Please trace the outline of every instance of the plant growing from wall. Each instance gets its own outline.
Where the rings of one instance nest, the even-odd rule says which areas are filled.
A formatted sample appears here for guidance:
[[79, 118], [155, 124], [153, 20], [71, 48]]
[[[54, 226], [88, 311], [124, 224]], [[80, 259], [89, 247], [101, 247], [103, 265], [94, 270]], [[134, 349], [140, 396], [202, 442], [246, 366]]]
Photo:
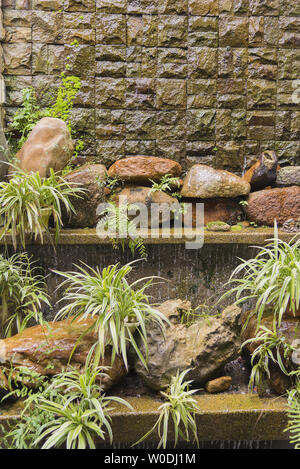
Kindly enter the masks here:
[[197, 433], [197, 427], [195, 419], [196, 414], [201, 412], [196, 400], [192, 397], [198, 390], [189, 390], [189, 386], [193, 381], [185, 381], [185, 377], [190, 370], [188, 369], [181, 373], [177, 372], [176, 376], [172, 378], [170, 386], [167, 392], [160, 392], [166, 401], [159, 408], [160, 414], [156, 423], [135, 445], [145, 440], [156, 430], [160, 439], [158, 448], [166, 449], [168, 440], [168, 433], [172, 428], [174, 431], [174, 448], [177, 446], [179, 437], [188, 442], [192, 439], [199, 445]]
[[79, 197], [85, 190], [73, 187], [60, 176], [54, 174], [52, 169], [49, 178], [42, 179], [38, 172], [34, 173], [26, 174], [22, 172], [15, 173], [8, 182], [4, 181], [0, 182], [0, 216], [4, 227], [1, 234], [1, 239], [7, 234], [11, 237], [15, 250], [19, 242], [25, 248], [27, 234], [40, 239], [42, 244], [45, 232], [49, 236], [48, 221], [51, 215], [53, 218], [55, 229], [55, 239], [57, 240], [62, 223], [62, 207], [66, 210], [67, 214], [75, 213], [74, 207], [70, 201], [71, 196]]
[[124, 204], [118, 205], [113, 202], [108, 202], [102, 212], [98, 213], [101, 218], [97, 225], [97, 231], [98, 235], [107, 237], [107, 235], [111, 234], [110, 240], [114, 248], [120, 246], [124, 252], [126, 244], [134, 257], [136, 250], [141, 258], [147, 258], [147, 251], [143, 240], [136, 232], [136, 226], [129, 218], [128, 211], [138, 209], [134, 204]]
[[[127, 279], [132, 269], [132, 263], [120, 267], [118, 264], [109, 266], [100, 272], [99, 268], [94, 269], [88, 266], [81, 267], [77, 266], [78, 272], [54, 272], [66, 279], [61, 285], [65, 290], [64, 299], [66, 303], [57, 314], [56, 319], [60, 319], [71, 316], [84, 319], [90, 317], [94, 319], [93, 330], [97, 331], [98, 337], [98, 343], [96, 354], [99, 360], [104, 358], [106, 346], [110, 345], [112, 349], [112, 363], [116, 355], [122, 355], [126, 368], [128, 368], [127, 349], [130, 344], [146, 368], [148, 351], [147, 340], [147, 324], [156, 323], [164, 330], [165, 316], [159, 311], [149, 304], [149, 299], [145, 292], [151, 284], [154, 277], [140, 279], [130, 284]], [[139, 335], [146, 349], [146, 356], [144, 357], [138, 346], [135, 335]], [[143, 286], [137, 286], [143, 281]]]
[[242, 261], [232, 274], [228, 284], [235, 284], [235, 286], [227, 291], [222, 297], [220, 301], [230, 295], [234, 294], [236, 299], [236, 304], [240, 304], [250, 300], [255, 300], [255, 307], [253, 312], [249, 316], [249, 320], [253, 315], [257, 315], [258, 326], [266, 310], [271, 309], [274, 313], [274, 324], [280, 325], [284, 314], [288, 309], [295, 315], [296, 311], [300, 309], [300, 239], [297, 240], [293, 239], [288, 243], [281, 241], [278, 237], [278, 232], [276, 222], [274, 229], [274, 238], [266, 247], [258, 248], [259, 252], [254, 259], [247, 260], [239, 259]]
[[37, 273], [37, 268], [26, 253], [12, 255], [9, 259], [0, 254], [0, 285], [1, 307], [0, 324], [5, 336], [9, 336], [15, 331], [20, 332], [26, 328], [29, 321], [33, 320], [38, 323], [43, 322], [41, 310], [43, 304], [50, 306], [46, 290], [46, 285], [43, 277]]

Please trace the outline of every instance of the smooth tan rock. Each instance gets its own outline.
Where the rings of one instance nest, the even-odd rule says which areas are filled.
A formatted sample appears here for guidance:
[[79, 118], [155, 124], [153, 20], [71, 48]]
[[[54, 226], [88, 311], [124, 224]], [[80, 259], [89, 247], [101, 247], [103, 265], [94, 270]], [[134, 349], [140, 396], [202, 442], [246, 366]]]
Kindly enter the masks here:
[[207, 392], [212, 393], [218, 393], [227, 391], [230, 387], [232, 383], [232, 378], [229, 376], [224, 376], [208, 382], [207, 381], [205, 388]]
[[181, 165], [173, 160], [161, 158], [142, 156], [137, 156], [118, 160], [109, 168], [108, 173], [110, 177], [117, 177], [125, 181], [130, 182], [149, 183], [150, 179], [154, 181], [160, 181], [162, 177], [168, 174], [172, 177], [179, 177], [182, 171]]
[[39, 121], [29, 135], [27, 140], [19, 151], [16, 156], [20, 168], [26, 172], [39, 172], [41, 177], [45, 177], [49, 176], [51, 167], [56, 172], [60, 171], [68, 164], [73, 152], [73, 144], [70, 132], [65, 122], [60, 119], [55, 118], [45, 117]]
[[197, 216], [196, 205], [198, 203], [204, 203], [204, 224], [206, 225], [211, 222], [221, 221], [230, 225], [234, 225], [241, 219], [243, 214], [241, 205], [239, 203], [238, 199], [223, 198], [203, 199], [185, 198], [181, 200], [185, 203], [192, 203], [192, 226], [195, 227], [196, 225], [196, 214]]
[[76, 211], [76, 215], [72, 213], [70, 217], [64, 214], [63, 220], [65, 221], [64, 226], [68, 226], [74, 228], [94, 227], [97, 223], [97, 215], [96, 211], [99, 204], [105, 201], [106, 195], [104, 183], [107, 173], [105, 166], [101, 164], [92, 164], [90, 165], [85, 165], [68, 174], [65, 178], [74, 187], [82, 188], [86, 190], [86, 194], [81, 194], [80, 197], [72, 197], [71, 201]]
[[[26, 329], [21, 333], [6, 339], [0, 340], [0, 369], [4, 374], [12, 366], [19, 366], [26, 367], [44, 376], [52, 376], [67, 368], [70, 356], [76, 346], [71, 362], [71, 366], [81, 370], [85, 365], [87, 355], [92, 346], [97, 342], [97, 334], [94, 332], [83, 333], [94, 324], [94, 319], [88, 319], [80, 321], [76, 320], [73, 322], [71, 318], [63, 321], [48, 323], [48, 327], [39, 325]], [[103, 379], [102, 385], [107, 389], [115, 383], [122, 377], [127, 374], [123, 360], [117, 356], [112, 367], [107, 370], [108, 377]], [[111, 363], [111, 355], [108, 347], [105, 358], [101, 364], [110, 367]]]
[[184, 180], [184, 183], [180, 194], [185, 197], [198, 198], [204, 198], [229, 197], [234, 198], [243, 195], [247, 195], [250, 191], [250, 184], [245, 180], [234, 174], [224, 170], [217, 170], [205, 165], [198, 164], [191, 167]]
[[[118, 204], [120, 203], [137, 204], [143, 204], [147, 207], [148, 213], [148, 227], [157, 227], [169, 219], [172, 220], [174, 219], [174, 211], [178, 211], [180, 210], [180, 205], [177, 199], [164, 192], [160, 191], [151, 192], [150, 187], [136, 186], [127, 186], [119, 192], [118, 192], [113, 196], [112, 200]], [[151, 217], [151, 204], [162, 204], [160, 213], [153, 212]], [[170, 207], [174, 210], [170, 212]], [[133, 219], [138, 213], [133, 216]]]
[[278, 163], [278, 159], [274, 151], [266, 151], [261, 154], [260, 159], [245, 173], [244, 178], [246, 181], [250, 183], [252, 190], [259, 190], [271, 185], [276, 181], [277, 171], [279, 168]]
[[296, 186], [286, 188], [280, 188], [268, 189], [252, 193], [248, 196], [248, 204], [246, 207], [246, 214], [249, 221], [254, 222], [259, 225], [264, 225], [273, 226], [276, 219], [278, 225], [282, 225], [287, 221], [291, 219], [298, 220], [300, 217], [300, 187]]
[[300, 166], [287, 166], [289, 167], [284, 167], [279, 170], [277, 174], [276, 185], [276, 186], [281, 187], [291, 186], [295, 185], [300, 186]]
[[[181, 317], [184, 310], [188, 309], [189, 305], [181, 300], [165, 302], [159, 308], [168, 318], [172, 318], [171, 325], [167, 327], [164, 335], [158, 327], [154, 326], [148, 331], [148, 342], [149, 354], [148, 369], [146, 370], [137, 358], [135, 362], [135, 369], [148, 387], [158, 390], [166, 388], [170, 383], [171, 378], [176, 375], [177, 371], [181, 372], [190, 368], [187, 378], [193, 380], [196, 385], [204, 385], [207, 381], [218, 377], [226, 364], [238, 357], [240, 349], [241, 309], [236, 306], [230, 306], [223, 311], [220, 318], [212, 318], [210, 322], [203, 318], [188, 327], [181, 323]], [[144, 352], [144, 345], [139, 340], [139, 345]]]

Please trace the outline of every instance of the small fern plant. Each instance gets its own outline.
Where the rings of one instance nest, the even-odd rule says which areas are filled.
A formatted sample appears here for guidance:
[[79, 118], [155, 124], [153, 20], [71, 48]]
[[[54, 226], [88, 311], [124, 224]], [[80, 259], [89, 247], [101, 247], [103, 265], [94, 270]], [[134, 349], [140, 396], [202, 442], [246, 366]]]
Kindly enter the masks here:
[[124, 204], [118, 205], [113, 202], [108, 202], [103, 209], [98, 215], [101, 217], [97, 225], [97, 233], [99, 237], [109, 237], [114, 248], [120, 246], [124, 252], [126, 244], [134, 257], [136, 250], [140, 258], [147, 258], [147, 251], [143, 240], [136, 232], [136, 225], [128, 218], [128, 210], [134, 209], [138, 208], [131, 204]]
[[189, 390], [189, 385], [193, 382], [184, 380], [190, 369], [181, 373], [177, 372], [176, 376], [172, 377], [171, 383], [167, 392], [160, 392], [166, 401], [159, 408], [160, 414], [156, 423], [134, 446], [145, 440], [156, 430], [160, 439], [158, 449], [162, 447], [166, 450], [168, 441], [168, 432], [173, 428], [175, 437], [174, 442], [174, 449], [177, 445], [180, 436], [185, 441], [189, 442], [192, 436], [194, 442], [199, 446], [196, 421], [196, 414], [200, 413], [200, 409], [196, 401], [193, 396], [198, 390]]

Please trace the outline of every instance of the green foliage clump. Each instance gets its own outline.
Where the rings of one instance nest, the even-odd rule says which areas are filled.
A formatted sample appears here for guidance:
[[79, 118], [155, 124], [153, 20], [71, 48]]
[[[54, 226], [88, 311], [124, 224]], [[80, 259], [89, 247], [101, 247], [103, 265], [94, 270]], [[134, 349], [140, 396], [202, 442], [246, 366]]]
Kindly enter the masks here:
[[276, 223], [275, 222], [274, 233], [274, 239], [265, 247], [259, 248], [259, 252], [255, 258], [248, 260], [241, 259], [242, 263], [237, 267], [230, 277], [229, 284], [236, 284], [233, 288], [226, 292], [222, 299], [229, 295], [234, 294], [236, 298], [236, 304], [240, 304], [250, 300], [255, 300], [255, 308], [253, 313], [249, 317], [256, 314], [259, 325], [266, 310], [271, 309], [274, 313], [274, 320], [277, 325], [281, 324], [283, 314], [289, 309], [294, 313], [300, 308], [300, 240], [293, 239], [288, 243], [283, 241], [278, 238], [278, 232]]
[[[91, 317], [95, 320], [93, 328], [98, 334], [98, 344], [97, 351], [99, 359], [104, 358], [106, 345], [112, 345], [112, 363], [115, 356], [121, 354], [126, 367], [128, 368], [127, 349], [129, 344], [131, 345], [146, 368], [148, 349], [146, 324], [157, 323], [163, 330], [166, 319], [161, 312], [149, 304], [149, 299], [145, 292], [152, 282], [153, 278], [144, 278], [130, 284], [127, 279], [132, 269], [131, 263], [121, 267], [117, 264], [109, 266], [102, 271], [86, 266], [86, 268], [77, 266], [79, 272], [55, 272], [66, 279], [61, 286], [65, 288], [64, 299], [66, 303], [57, 314], [56, 319], [72, 316], [84, 319]], [[143, 356], [136, 342], [135, 333], [141, 338], [146, 350], [146, 357]], [[143, 286], [136, 288], [140, 282], [144, 282]]]
[[9, 259], [0, 254], [0, 285], [1, 307], [1, 328], [3, 329], [5, 336], [10, 336], [13, 331], [22, 332], [27, 326], [29, 321], [33, 319], [38, 323], [42, 322], [41, 308], [44, 303], [50, 306], [46, 289], [46, 285], [43, 277], [37, 273], [37, 268], [26, 253], [12, 255]]
[[159, 418], [155, 424], [135, 445], [143, 441], [156, 430], [160, 439], [158, 446], [158, 448], [162, 447], [166, 450], [168, 439], [168, 433], [171, 428], [173, 428], [175, 437], [174, 442], [174, 447], [176, 447], [178, 442], [179, 436], [184, 440], [188, 442], [190, 441], [190, 434], [193, 438], [193, 441], [199, 445], [197, 433], [197, 427], [195, 419], [196, 414], [201, 412], [196, 400], [192, 397], [198, 390], [189, 390], [189, 386], [193, 381], [184, 381], [185, 377], [190, 370], [188, 369], [181, 373], [177, 372], [176, 376], [172, 378], [170, 386], [167, 392], [160, 392], [166, 401], [159, 407], [160, 413]]
[[7, 234], [9, 234], [16, 250], [19, 240], [21, 245], [25, 248], [26, 240], [26, 234], [31, 234], [36, 240], [38, 236], [43, 244], [43, 233], [49, 234], [47, 222], [43, 217], [43, 209], [48, 209], [54, 220], [56, 239], [58, 238], [59, 231], [62, 225], [62, 206], [68, 214], [76, 212], [70, 200], [71, 196], [79, 197], [83, 193], [83, 189], [79, 188], [73, 187], [60, 176], [56, 175], [51, 168], [51, 173], [49, 177], [42, 179], [38, 172], [27, 174], [20, 171], [15, 173], [8, 182], [4, 181], [0, 182], [0, 214], [4, 227], [1, 234], [1, 239]]
[[147, 251], [142, 237], [137, 235], [136, 230], [136, 226], [128, 216], [128, 211], [133, 210], [138, 210], [138, 207], [133, 204], [124, 204], [118, 205], [113, 202], [108, 202], [103, 210], [99, 213], [100, 219], [97, 225], [97, 232], [98, 236], [103, 236], [111, 235], [110, 240], [114, 248], [121, 246], [122, 250], [124, 251], [127, 244], [133, 256], [134, 256], [136, 250], [141, 258], [147, 258]]
[[180, 187], [180, 183], [178, 178], [176, 177], [171, 177], [169, 173], [161, 178], [160, 182], [156, 182], [150, 179], [150, 181], [152, 184], [152, 186], [150, 190], [150, 193], [161, 191], [167, 192], [171, 192], [173, 187]]

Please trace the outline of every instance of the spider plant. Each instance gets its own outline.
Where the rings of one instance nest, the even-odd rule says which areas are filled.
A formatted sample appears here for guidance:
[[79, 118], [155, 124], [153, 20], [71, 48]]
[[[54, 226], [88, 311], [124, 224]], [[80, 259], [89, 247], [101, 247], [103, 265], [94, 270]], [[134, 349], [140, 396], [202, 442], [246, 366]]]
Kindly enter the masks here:
[[251, 361], [252, 369], [249, 384], [249, 390], [252, 392], [255, 386], [260, 387], [265, 377], [270, 378], [270, 372], [269, 368], [271, 363], [278, 365], [280, 369], [284, 374], [288, 375], [289, 373], [286, 366], [293, 351], [293, 347], [288, 343], [284, 335], [280, 334], [276, 329], [271, 330], [261, 324], [255, 337], [247, 340], [243, 343], [242, 347], [248, 344], [255, 344], [257, 346], [251, 357]]
[[[154, 277], [142, 278], [130, 284], [127, 279], [132, 269], [132, 262], [119, 268], [119, 264], [107, 266], [101, 273], [98, 267], [94, 269], [84, 264], [84, 267], [77, 266], [78, 272], [61, 272], [55, 271], [55, 273], [65, 278], [60, 287], [65, 288], [64, 300], [65, 304], [56, 315], [56, 320], [71, 316], [84, 319], [91, 316], [95, 321], [92, 327], [98, 335], [97, 355], [99, 359], [104, 358], [105, 348], [109, 344], [112, 348], [112, 363], [115, 356], [121, 354], [127, 369], [128, 368], [127, 347], [131, 345], [146, 368], [148, 351], [146, 323], [156, 323], [164, 330], [164, 321], [168, 322], [165, 316], [151, 305], [145, 291], [152, 283]], [[140, 336], [145, 347], [146, 357], [140, 351], [134, 336], [135, 332]], [[143, 286], [137, 286], [143, 281]]]
[[160, 182], [156, 182], [150, 179], [150, 181], [152, 184], [152, 186], [150, 190], [150, 194], [155, 192], [162, 191], [166, 191], [171, 192], [173, 187], [177, 187], [179, 190], [180, 186], [180, 182], [178, 177], [172, 177], [169, 173], [161, 178]]
[[157, 429], [158, 435], [160, 439], [158, 446], [158, 450], [161, 446], [166, 450], [168, 439], [168, 434], [170, 423], [173, 427], [175, 436], [174, 449], [177, 445], [179, 437], [188, 442], [190, 441], [190, 433], [192, 436], [194, 441], [199, 445], [197, 433], [197, 427], [195, 419], [195, 414], [201, 412], [196, 401], [192, 396], [198, 390], [189, 390], [189, 386], [193, 381], [184, 381], [185, 377], [190, 370], [190, 368], [181, 373], [177, 372], [176, 376], [172, 377], [171, 383], [168, 392], [160, 392], [166, 401], [159, 408], [160, 414], [156, 423], [135, 445], [136, 445], [143, 441]]
[[[288, 417], [288, 423], [287, 427], [284, 431], [290, 433], [290, 443], [294, 445], [294, 449], [300, 449], [300, 382], [298, 377], [298, 382], [296, 388], [289, 391], [288, 398], [288, 404], [289, 408]], [[298, 372], [299, 375], [299, 369]]]
[[114, 248], [120, 245], [124, 253], [126, 244], [130, 248], [132, 255], [134, 255], [136, 250], [141, 258], [147, 258], [147, 251], [143, 240], [136, 232], [136, 225], [128, 218], [128, 210], [134, 210], [138, 207], [133, 204], [124, 204], [118, 205], [113, 202], [107, 202], [103, 210], [97, 215], [102, 216], [97, 225], [97, 233], [100, 238], [111, 235], [110, 239]]
[[292, 239], [289, 243], [279, 240], [278, 235], [277, 225], [275, 221], [274, 232], [274, 237], [266, 247], [256, 247], [260, 250], [255, 258], [248, 260], [240, 259], [242, 263], [235, 269], [230, 278], [228, 285], [233, 283], [236, 285], [224, 294], [220, 301], [229, 295], [234, 294], [236, 298], [236, 304], [240, 304], [252, 299], [256, 301], [255, 310], [249, 316], [249, 320], [253, 315], [257, 315], [257, 321], [259, 326], [266, 309], [272, 309], [274, 313], [274, 324], [280, 325], [285, 312], [289, 310], [295, 315], [300, 306], [300, 239], [296, 240]]
[[71, 196], [79, 197], [84, 191], [84, 189], [73, 187], [60, 176], [55, 174], [51, 168], [50, 177], [42, 179], [38, 173], [31, 173], [27, 174], [19, 170], [13, 173], [12, 177], [8, 182], [4, 181], [0, 182], [0, 214], [4, 227], [1, 234], [1, 240], [8, 232], [12, 239], [15, 250], [19, 240], [23, 248], [25, 248], [26, 234], [34, 235], [34, 239], [40, 238], [43, 244], [43, 232], [49, 234], [48, 223], [44, 216], [45, 209], [48, 209], [48, 219], [51, 214], [54, 220], [55, 232], [55, 239], [57, 240], [60, 228], [62, 227], [62, 206], [66, 210], [67, 214], [75, 213], [74, 207], [70, 201]]
[[5, 328], [5, 336], [10, 336], [14, 330], [21, 332], [26, 328], [29, 321], [33, 319], [38, 323], [42, 323], [42, 317], [41, 308], [44, 303], [50, 306], [48, 296], [46, 293], [46, 286], [44, 278], [37, 273], [38, 268], [34, 264], [29, 256], [25, 253], [12, 255], [9, 259], [0, 254], [0, 286], [1, 308], [1, 329]]

